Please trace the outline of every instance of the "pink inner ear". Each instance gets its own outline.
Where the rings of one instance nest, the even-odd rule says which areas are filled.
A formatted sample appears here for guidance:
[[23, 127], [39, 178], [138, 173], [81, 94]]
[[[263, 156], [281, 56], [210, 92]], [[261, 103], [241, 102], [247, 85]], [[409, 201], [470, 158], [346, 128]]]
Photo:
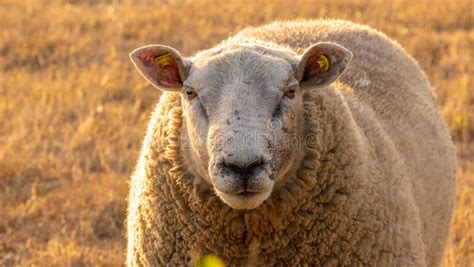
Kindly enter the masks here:
[[160, 64], [156, 63], [158, 58], [164, 55], [157, 55], [153, 53], [142, 53], [139, 57], [143, 63], [145, 71], [146, 76], [157, 83], [159, 85], [166, 87], [172, 87], [183, 84], [179, 72], [178, 65], [175, 59], [173, 57], [165, 63], [167, 64]]
[[157, 80], [166, 86], [171, 86], [177, 84], [182, 84], [182, 83], [176, 62], [173, 60], [170, 64], [163, 67], [157, 66]]

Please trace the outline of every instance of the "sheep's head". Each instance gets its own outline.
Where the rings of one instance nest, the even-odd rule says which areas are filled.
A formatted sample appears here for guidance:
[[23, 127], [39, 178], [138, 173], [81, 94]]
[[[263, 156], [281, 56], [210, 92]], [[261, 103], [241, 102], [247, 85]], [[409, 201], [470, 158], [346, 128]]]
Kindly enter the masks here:
[[131, 53], [131, 58], [138, 70], [151, 84], [160, 89], [180, 93], [188, 138], [187, 161], [195, 173], [207, 181], [223, 201], [234, 209], [252, 209], [257, 207], [270, 196], [275, 184], [284, 180], [299, 164], [297, 155], [302, 154], [305, 143], [302, 136], [303, 122], [303, 90], [314, 90], [327, 86], [339, 77], [352, 57], [352, 53], [339, 45], [328, 43], [319, 43], [310, 47], [300, 56], [284, 49], [271, 49], [258, 46], [241, 45], [202, 53], [194, 58], [184, 58], [174, 49], [166, 46], [154, 45], [138, 48]]

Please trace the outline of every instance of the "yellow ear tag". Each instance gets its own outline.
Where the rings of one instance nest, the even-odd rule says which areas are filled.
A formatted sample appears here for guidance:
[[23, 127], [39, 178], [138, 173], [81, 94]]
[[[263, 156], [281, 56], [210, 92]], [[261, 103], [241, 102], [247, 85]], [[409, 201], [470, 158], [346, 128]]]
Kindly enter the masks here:
[[317, 62], [321, 70], [325, 72], [329, 70], [330, 65], [329, 60], [325, 55], [319, 55], [317, 59]]
[[159, 65], [162, 67], [164, 67], [170, 64], [173, 58], [170, 53], [160, 56], [155, 58], [154, 60], [154, 64]]

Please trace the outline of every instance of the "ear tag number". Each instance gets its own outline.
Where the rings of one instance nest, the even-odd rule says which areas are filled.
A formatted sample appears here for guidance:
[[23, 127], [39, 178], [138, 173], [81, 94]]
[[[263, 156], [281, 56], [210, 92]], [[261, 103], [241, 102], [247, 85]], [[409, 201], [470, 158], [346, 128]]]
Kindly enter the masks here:
[[319, 66], [320, 70], [322, 70], [324, 72], [328, 71], [330, 66], [329, 60], [327, 56], [321, 54], [321, 55], [318, 56], [317, 60], [316, 60]]
[[156, 65], [160, 65], [158, 66], [163, 67], [170, 65], [173, 58], [170, 53], [160, 56], [155, 58], [153, 63]]

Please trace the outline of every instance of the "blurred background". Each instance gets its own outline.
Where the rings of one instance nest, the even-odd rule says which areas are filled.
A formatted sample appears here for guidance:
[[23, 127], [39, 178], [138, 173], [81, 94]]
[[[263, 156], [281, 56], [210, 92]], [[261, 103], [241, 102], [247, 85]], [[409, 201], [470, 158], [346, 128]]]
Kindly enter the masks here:
[[415, 57], [426, 72], [437, 94], [441, 110], [458, 148], [459, 163], [458, 172], [457, 205], [449, 242], [444, 260], [445, 266], [473, 266], [474, 262], [474, 61], [474, 2], [470, 0], [410, 0], [386, 1], [350, 0], [288, 1], [282, 0], [218, 1], [200, 0], [190, 1], [50, 0], [0, 1], [0, 266], [118, 266], [124, 262], [125, 243], [124, 224], [129, 176], [132, 172], [152, 109], [160, 93], [147, 84], [132, 67], [127, 55], [132, 49], [146, 44], [157, 43], [173, 46], [187, 56], [214, 45], [242, 28], [279, 20], [303, 18], [340, 18], [370, 25], [396, 40]]

